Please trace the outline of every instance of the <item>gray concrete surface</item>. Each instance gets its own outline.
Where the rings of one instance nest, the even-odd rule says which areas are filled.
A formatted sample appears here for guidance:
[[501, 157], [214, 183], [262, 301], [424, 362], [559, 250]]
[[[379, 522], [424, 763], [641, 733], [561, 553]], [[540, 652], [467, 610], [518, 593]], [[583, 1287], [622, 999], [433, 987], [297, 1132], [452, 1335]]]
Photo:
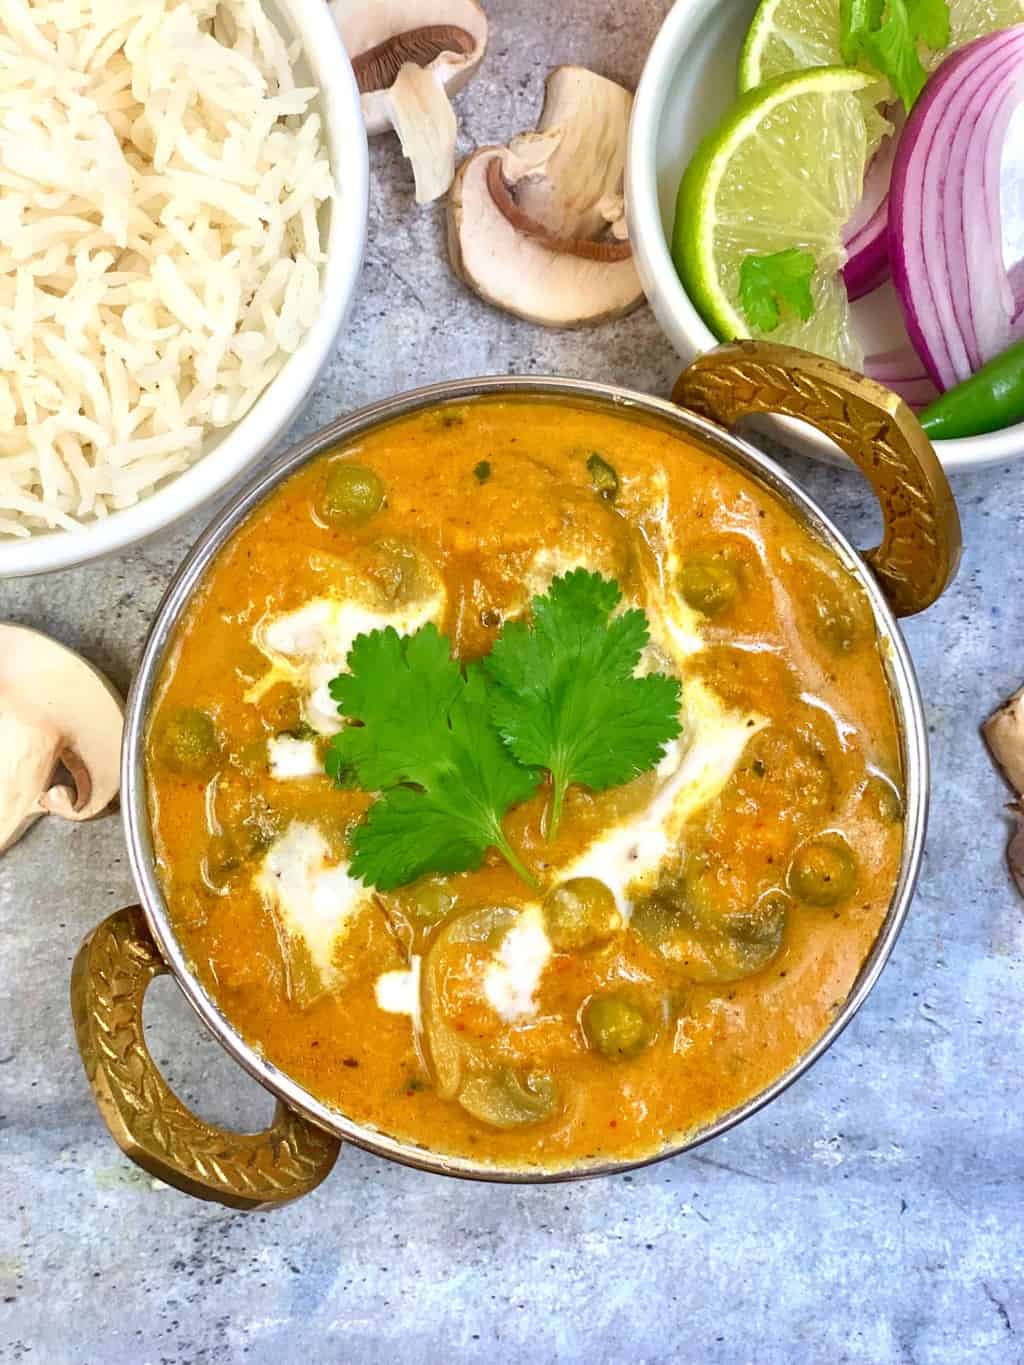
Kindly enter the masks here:
[[[1024, 908], [1003, 870], [1005, 791], [978, 738], [978, 723], [1024, 676], [1024, 465], [957, 482], [968, 547], [959, 581], [941, 604], [907, 628], [927, 702], [935, 772], [933, 819], [921, 888], [894, 958], [860, 1017], [816, 1069], [770, 1109], [699, 1153], [622, 1178], [572, 1186], [508, 1190], [421, 1176], [347, 1149], [332, 1179], [313, 1196], [278, 1213], [245, 1217], [196, 1203], [140, 1174], [121, 1158], [101, 1127], [74, 1050], [66, 993], [70, 960], [87, 929], [133, 895], [116, 818], [74, 830], [45, 822], [0, 862], [0, 1360], [56, 1365], [320, 1365], [556, 1362], [842, 1365], [1013, 1365], [1024, 1360], [1024, 1111], [1021, 1089], [1024, 1006]], [[492, 312], [453, 282], [443, 261], [441, 213], [416, 211], [396, 148], [386, 141], [373, 146], [373, 205], [368, 260], [354, 316], [297, 433], [379, 396], [442, 377], [517, 370], [567, 372], [665, 393], [677, 366], [648, 312], [588, 334], [546, 334]], [[466, 146], [533, 124], [547, 66], [573, 59], [633, 80], [667, 3], [493, 0], [494, 43], [484, 74], [461, 102]], [[202, 522], [201, 518], [115, 561], [50, 578], [0, 585], [0, 618], [35, 624], [82, 650], [125, 687], [159, 595]], [[200, 1031], [166, 980], [148, 1004], [151, 1046], [180, 1093], [212, 1119], [263, 1122], [271, 1104]], [[797, 475], [863, 543], [876, 523], [870, 496], [857, 479], [793, 460]]]

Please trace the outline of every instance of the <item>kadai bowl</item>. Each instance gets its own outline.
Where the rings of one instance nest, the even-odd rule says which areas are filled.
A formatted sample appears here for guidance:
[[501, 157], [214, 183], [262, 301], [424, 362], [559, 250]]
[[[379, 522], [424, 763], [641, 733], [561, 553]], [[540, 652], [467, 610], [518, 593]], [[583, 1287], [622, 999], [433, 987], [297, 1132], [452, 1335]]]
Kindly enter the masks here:
[[[823, 1052], [863, 1002], [890, 952], [912, 896], [926, 824], [927, 751], [918, 690], [894, 617], [927, 607], [955, 571], [960, 531], [947, 482], [909, 410], [879, 387], [807, 354], [751, 344], [722, 348], [682, 376], [674, 405], [605, 386], [558, 379], [486, 379], [447, 384], [386, 402], [329, 426], [283, 458], [218, 518], [187, 560], [158, 611], [130, 700], [123, 768], [124, 820], [142, 906], [119, 912], [90, 935], [76, 960], [73, 995], [79, 1041], [98, 1101], [117, 1142], [148, 1170], [193, 1193], [245, 1208], [296, 1197], [326, 1175], [343, 1140], [428, 1171], [502, 1181], [554, 1180], [612, 1172], [679, 1152], [722, 1131], [773, 1098]], [[243, 1137], [206, 1126], [170, 1093], [145, 1049], [139, 1020], [147, 981], [168, 970], [226, 1050], [280, 1100], [269, 1132]], [[809, 403], [872, 479], [886, 515], [885, 542], [864, 560], [782, 470], [725, 429], [745, 413]]]

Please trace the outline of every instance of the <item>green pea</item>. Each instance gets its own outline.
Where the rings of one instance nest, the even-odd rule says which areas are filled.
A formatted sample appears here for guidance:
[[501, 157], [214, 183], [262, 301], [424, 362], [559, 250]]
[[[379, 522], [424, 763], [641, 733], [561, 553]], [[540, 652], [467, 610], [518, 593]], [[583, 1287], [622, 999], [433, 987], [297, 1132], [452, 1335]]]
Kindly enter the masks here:
[[437, 924], [452, 910], [456, 899], [444, 878], [429, 876], [421, 879], [409, 888], [408, 900], [410, 911], [417, 920], [425, 924]]
[[204, 878], [213, 889], [220, 891], [225, 889], [232, 875], [265, 851], [271, 840], [271, 834], [255, 825], [243, 825], [236, 830], [211, 838], [203, 863]]
[[181, 776], [199, 778], [211, 777], [216, 770], [221, 758], [221, 745], [213, 719], [208, 712], [197, 708], [181, 708], [162, 718], [155, 742], [155, 751], [158, 758], [167, 768]]
[[849, 653], [859, 642], [863, 634], [863, 623], [855, 601], [851, 595], [855, 590], [852, 586], [847, 594], [843, 593], [838, 585], [824, 574], [817, 574], [812, 581], [809, 596], [815, 635], [833, 652], [839, 654]]
[[619, 477], [615, 468], [595, 451], [587, 459], [587, 468], [590, 474], [593, 487], [600, 497], [608, 501], [615, 501], [619, 490]]
[[280, 682], [274, 685], [265, 695], [260, 704], [261, 717], [269, 731], [276, 735], [282, 734], [295, 735], [304, 722], [302, 700], [296, 687], [289, 683]]
[[376, 542], [373, 547], [375, 559], [371, 572], [383, 595], [392, 603], [400, 604], [416, 600], [427, 592], [431, 584], [429, 568], [425, 563], [423, 557], [414, 545], [400, 538], [389, 537]]
[[865, 788], [865, 796], [870, 808], [883, 824], [897, 824], [903, 819], [903, 803], [901, 795], [895, 783], [889, 778], [880, 773], [870, 775]]
[[345, 460], [334, 462], [329, 466], [318, 502], [318, 510], [324, 521], [336, 525], [355, 525], [367, 520], [380, 510], [384, 500], [384, 486], [379, 476], [366, 466]]
[[857, 885], [857, 863], [855, 855], [841, 834], [829, 833], [806, 842], [794, 854], [788, 872], [789, 889], [797, 900], [816, 907], [831, 908], [852, 897]]
[[644, 1050], [653, 1040], [654, 1030], [646, 1015], [636, 1003], [621, 993], [592, 995], [584, 1007], [582, 1021], [584, 1032], [590, 1046], [610, 1060], [619, 1060], [634, 1057]]
[[571, 952], [598, 946], [609, 941], [622, 926], [622, 920], [612, 893], [604, 883], [594, 878], [585, 877], [570, 879], [552, 888], [544, 898], [543, 911], [546, 933], [557, 952]]
[[738, 768], [730, 787], [744, 798], [755, 802], [770, 801], [788, 792], [792, 803], [807, 811], [824, 811], [834, 799], [836, 782], [827, 752], [813, 733], [800, 728], [789, 729], [780, 725], [772, 725], [760, 732], [748, 746], [744, 763]]
[[710, 617], [718, 615], [733, 603], [739, 589], [739, 576], [737, 566], [723, 557], [708, 555], [693, 555], [684, 565], [679, 576], [679, 588], [684, 599], [690, 607]]

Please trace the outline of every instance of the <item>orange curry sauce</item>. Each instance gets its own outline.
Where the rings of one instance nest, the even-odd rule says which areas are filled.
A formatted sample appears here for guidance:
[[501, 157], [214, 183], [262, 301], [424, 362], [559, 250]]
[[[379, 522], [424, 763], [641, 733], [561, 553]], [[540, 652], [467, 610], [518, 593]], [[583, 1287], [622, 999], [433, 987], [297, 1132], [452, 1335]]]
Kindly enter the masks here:
[[[901, 780], [896, 722], [869, 606], [860, 588], [771, 492], [666, 428], [598, 410], [541, 400], [483, 400], [405, 418], [311, 463], [272, 494], [221, 552], [185, 615], [164, 669], [147, 741], [148, 793], [161, 879], [174, 927], [203, 985], [243, 1036], [320, 1100], [360, 1123], [432, 1150], [503, 1165], [553, 1167], [650, 1155], [760, 1092], [812, 1045], [842, 1005], [885, 915], [901, 860]], [[683, 680], [682, 736], [658, 770], [603, 794], [570, 788], [558, 838], [545, 839], [546, 788], [505, 817], [506, 834], [543, 885], [536, 895], [492, 849], [479, 871], [429, 879], [385, 896], [363, 889], [327, 950], [307, 942], [267, 889], [266, 861], [296, 827], [324, 851], [322, 871], [344, 873], [349, 836], [374, 797], [336, 787], [326, 775], [273, 776], [268, 747], [284, 735], [298, 753], [322, 755], [325, 739], [310, 722], [310, 676], [300, 640], [284, 663], [268, 644], [268, 626], [314, 603], [356, 602], [369, 619], [421, 621], [429, 610], [462, 659], [486, 654], [505, 618], [523, 613], [556, 573], [580, 564], [618, 580], [626, 600], [649, 614], [655, 666]], [[616, 931], [578, 950], [553, 950], [503, 1009], [484, 986], [520, 913], [612, 831], [637, 828], [687, 761], [695, 772], [665, 856], [625, 902]], [[358, 524], [331, 524], [320, 511], [326, 477], [338, 460], [354, 460], [380, 476], [385, 502]], [[605, 996], [629, 999], [643, 1030], [601, 1050], [586, 1025], [588, 1003]], [[412, 1014], [380, 1008], [380, 977], [415, 967]], [[172, 741], [200, 711], [215, 757], [175, 756]], [[841, 885], [815, 889], [815, 840], [842, 846]]]

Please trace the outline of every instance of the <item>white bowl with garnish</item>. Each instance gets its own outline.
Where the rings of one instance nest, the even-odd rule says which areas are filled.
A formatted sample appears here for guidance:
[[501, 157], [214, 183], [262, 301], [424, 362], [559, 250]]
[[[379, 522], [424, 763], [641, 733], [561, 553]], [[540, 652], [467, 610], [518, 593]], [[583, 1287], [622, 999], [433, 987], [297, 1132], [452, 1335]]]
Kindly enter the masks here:
[[[736, 100], [739, 56], [757, 6], [757, 0], [676, 0], [652, 47], [636, 93], [630, 136], [626, 184], [627, 211], [637, 267], [648, 298], [663, 332], [685, 362], [719, 344], [677, 274], [670, 248], [679, 182], [702, 138]], [[853, 303], [854, 331], [866, 354], [881, 354], [906, 345], [906, 332], [893, 286], [887, 283]], [[986, 435], [936, 442], [936, 450], [946, 472], [966, 472], [1004, 463], [1024, 455], [1024, 427], [1017, 425]], [[843, 459], [831, 441], [804, 423], [787, 419], [764, 419], [764, 429], [790, 447], [833, 463]]]
[[[197, 444], [195, 459], [179, 472], [171, 470], [133, 504], [116, 508], [109, 503], [77, 517], [73, 508], [63, 510], [78, 526], [55, 517], [53, 529], [44, 528], [38, 515], [18, 527], [18, 511], [0, 510], [7, 534], [0, 534], [0, 577], [39, 574], [73, 566], [111, 554], [161, 531], [234, 484], [255, 462], [268, 453], [296, 416], [326, 363], [347, 313], [361, 269], [368, 211], [368, 165], [365, 128], [352, 68], [327, 7], [319, 0], [277, 0], [265, 13], [277, 24], [285, 43], [299, 45], [290, 70], [296, 87], [317, 87], [303, 111], [320, 115], [319, 143], [309, 155], [327, 159], [326, 175], [321, 168], [314, 212], [322, 259], [318, 262], [303, 246], [294, 245], [299, 220], [281, 212], [282, 243], [275, 265], [284, 257], [313, 262], [319, 277], [319, 293], [309, 270], [299, 315], [291, 315], [292, 339], [265, 362], [269, 380], [251, 385], [259, 394], [247, 409], [236, 385], [232, 397], [243, 415], [233, 421], [234, 407], [222, 410], [229, 425], [190, 416], [191, 437]], [[0, 448], [0, 495], [6, 473], [10, 472], [6, 493], [16, 501], [24, 484], [14, 485], [32, 456], [10, 445]], [[133, 435], [151, 435], [149, 423], [129, 412], [123, 428], [130, 449]], [[262, 277], [236, 275], [242, 312]], [[93, 459], [84, 437], [76, 442], [77, 466], [84, 478]], [[271, 118], [266, 131], [277, 138], [279, 129], [293, 135], [302, 121], [294, 117], [289, 124]], [[223, 195], [249, 188], [242, 167], [234, 184], [225, 172]], [[258, 216], [258, 205], [251, 226], [255, 252], [268, 220]], [[21, 358], [40, 343], [42, 332], [37, 315]], [[209, 222], [219, 223], [215, 199], [205, 201], [214, 206], [202, 218], [208, 238], [216, 234]], [[161, 450], [158, 437], [151, 453], [173, 458], [176, 446], [173, 432]], [[198, 60], [210, 47], [196, 47], [195, 33], [181, 37], [183, 43], [192, 41], [188, 60]], [[299, 112], [288, 107], [290, 96], [278, 92], [281, 116]], [[282, 337], [284, 311], [274, 313], [275, 339]], [[116, 481], [117, 471], [101, 459], [104, 478]], [[37, 507], [46, 490], [38, 485], [28, 502]], [[297, 199], [299, 190], [286, 184], [281, 193], [282, 208], [289, 192]], [[184, 235], [194, 228], [185, 216], [175, 229]], [[134, 369], [126, 356], [121, 373], [134, 381]], [[124, 401], [124, 388], [117, 394], [108, 388], [107, 400]], [[284, 290], [273, 296], [266, 309], [277, 309]], [[216, 402], [216, 384], [210, 383], [208, 403]], [[242, 146], [245, 131], [236, 124], [234, 134]], [[239, 374], [246, 361], [240, 346], [238, 353]], [[117, 260], [112, 269], [128, 271], [131, 267]], [[163, 347], [156, 354], [157, 363], [167, 363]], [[329, 184], [330, 198], [322, 200], [320, 192]], [[237, 30], [224, 40], [228, 45], [237, 40]], [[218, 193], [207, 178], [205, 193]], [[228, 275], [223, 256], [215, 262]], [[90, 410], [84, 405], [78, 409], [84, 419]], [[253, 189], [254, 200], [263, 182]], [[202, 148], [194, 154], [202, 162]], [[196, 371], [201, 367], [197, 348]], [[5, 471], [5, 457], [12, 457]]]

